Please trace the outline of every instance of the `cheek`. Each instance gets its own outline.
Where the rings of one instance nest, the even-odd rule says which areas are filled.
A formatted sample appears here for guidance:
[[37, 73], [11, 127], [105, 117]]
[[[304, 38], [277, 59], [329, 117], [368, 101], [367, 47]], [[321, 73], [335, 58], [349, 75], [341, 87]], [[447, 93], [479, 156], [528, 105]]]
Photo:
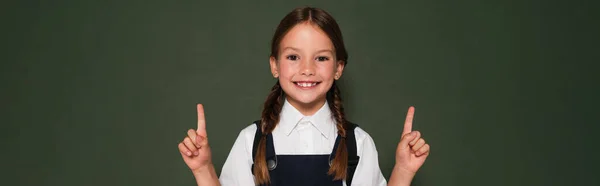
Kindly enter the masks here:
[[287, 68], [283, 68], [285, 69], [281, 69], [281, 74], [282, 78], [289, 79], [291, 79], [295, 74], [297, 72], [293, 69]]
[[281, 62], [279, 65], [279, 70], [281, 79], [282, 78], [290, 78], [294, 73], [293, 69], [290, 65], [285, 62]]
[[335, 74], [335, 68], [330, 64], [324, 64], [319, 68], [319, 72], [320, 76], [328, 80], [329, 79], [333, 79], [333, 78]]

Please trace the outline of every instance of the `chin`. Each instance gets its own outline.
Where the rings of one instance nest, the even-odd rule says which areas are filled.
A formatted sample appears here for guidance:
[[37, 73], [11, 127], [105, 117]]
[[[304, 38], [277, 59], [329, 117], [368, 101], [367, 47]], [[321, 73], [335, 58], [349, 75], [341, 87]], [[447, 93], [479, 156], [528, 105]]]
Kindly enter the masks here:
[[312, 95], [299, 95], [301, 96], [295, 95], [288, 95], [288, 101], [296, 102], [300, 104], [307, 105], [309, 105], [317, 103], [317, 102], [325, 100], [325, 98], [320, 98], [316, 96]]

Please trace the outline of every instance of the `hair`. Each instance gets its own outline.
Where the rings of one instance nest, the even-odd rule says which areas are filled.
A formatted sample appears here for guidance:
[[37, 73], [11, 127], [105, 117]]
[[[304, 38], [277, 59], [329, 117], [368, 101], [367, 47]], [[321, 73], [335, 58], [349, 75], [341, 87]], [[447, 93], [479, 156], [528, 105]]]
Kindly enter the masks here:
[[[310, 7], [301, 7], [293, 10], [284, 17], [277, 28], [271, 42], [271, 52], [270, 56], [278, 60], [280, 49], [280, 43], [284, 36], [295, 26], [302, 23], [309, 23], [318, 26], [321, 30], [325, 32], [333, 44], [336, 59], [336, 63], [342, 62], [347, 65], [348, 55], [344, 45], [341, 31], [337, 23], [332, 16], [325, 11], [321, 9]], [[254, 164], [254, 169], [255, 181], [258, 185], [271, 183], [266, 161], [266, 136], [271, 133], [279, 122], [280, 116], [284, 101], [284, 93], [278, 80], [271, 90], [264, 104], [261, 120], [261, 130], [263, 135], [259, 141]], [[333, 176], [335, 180], [342, 180], [346, 178], [347, 160], [348, 153], [346, 146], [346, 130], [348, 123], [346, 119], [342, 103], [341, 93], [335, 82], [327, 93], [326, 98], [333, 117], [336, 123], [336, 127], [341, 138], [328, 174]]]

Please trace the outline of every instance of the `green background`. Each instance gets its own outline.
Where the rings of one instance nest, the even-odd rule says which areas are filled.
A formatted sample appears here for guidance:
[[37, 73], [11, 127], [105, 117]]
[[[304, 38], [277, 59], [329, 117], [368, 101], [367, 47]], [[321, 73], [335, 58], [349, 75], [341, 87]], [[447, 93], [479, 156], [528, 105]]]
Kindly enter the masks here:
[[51, 1], [2, 2], [3, 39], [1, 78], [2, 174], [1, 185], [194, 185], [194, 178], [180, 157], [177, 147], [189, 128], [196, 128], [196, 102], [205, 104], [208, 132], [218, 173], [239, 131], [260, 117], [261, 106], [275, 80], [271, 77], [268, 66], [269, 42], [280, 18], [297, 6], [310, 5], [325, 9], [336, 18], [342, 29], [350, 57], [345, 73], [340, 82], [349, 119], [370, 133], [376, 142], [381, 170], [388, 179], [394, 161], [394, 154], [407, 108], [413, 104], [416, 108], [414, 129], [421, 131], [432, 148], [430, 156], [413, 181], [413, 185], [599, 185], [598, 141], [599, 45], [598, 5], [590, 1], [448, 1], [440, 0], [284, 2], [278, 1], [93, 1]]

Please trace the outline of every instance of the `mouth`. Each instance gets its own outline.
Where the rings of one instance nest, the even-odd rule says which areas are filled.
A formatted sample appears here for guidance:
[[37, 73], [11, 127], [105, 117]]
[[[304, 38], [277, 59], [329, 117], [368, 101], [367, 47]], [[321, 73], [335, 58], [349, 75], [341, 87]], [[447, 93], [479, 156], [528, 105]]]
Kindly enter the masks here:
[[294, 81], [293, 83], [298, 87], [304, 89], [310, 89], [317, 86], [317, 85], [321, 83], [322, 82], [312, 81]]

